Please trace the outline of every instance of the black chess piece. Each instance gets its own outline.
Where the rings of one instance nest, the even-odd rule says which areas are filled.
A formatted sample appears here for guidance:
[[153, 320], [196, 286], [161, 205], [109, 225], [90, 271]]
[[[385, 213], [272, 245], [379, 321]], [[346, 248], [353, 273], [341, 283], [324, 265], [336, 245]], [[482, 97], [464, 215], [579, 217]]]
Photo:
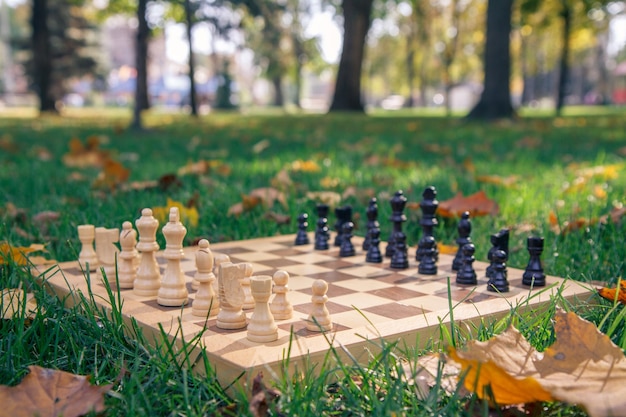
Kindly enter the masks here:
[[509, 229], [501, 229], [498, 233], [491, 235], [490, 239], [492, 246], [488, 252], [487, 257], [491, 264], [486, 268], [486, 277], [491, 279], [493, 272], [493, 254], [498, 250], [503, 250], [508, 256], [509, 246]]
[[355, 249], [351, 241], [354, 225], [355, 224], [350, 221], [343, 223], [342, 230], [342, 238], [339, 255], [341, 257], [347, 257], [355, 255]]
[[458, 249], [452, 264], [452, 271], [459, 271], [463, 263], [462, 259], [463, 255], [462, 254], [463, 248], [466, 244], [473, 243], [470, 236], [472, 228], [470, 217], [470, 213], [467, 211], [462, 214], [457, 226], [458, 234], [456, 241], [458, 245]]
[[437, 275], [437, 265], [435, 256], [436, 250], [436, 242], [434, 237], [429, 236], [425, 239], [424, 246], [424, 251], [418, 266], [418, 273], [425, 275]]
[[317, 210], [318, 219], [316, 225], [315, 237], [314, 250], [325, 250], [329, 249], [328, 241], [330, 237], [327, 218], [329, 210], [329, 206], [325, 204], [318, 204], [316, 208]]
[[352, 218], [352, 207], [348, 205], [347, 206], [339, 207], [335, 208], [335, 214], [337, 220], [335, 224], [335, 229], [337, 232], [333, 246], [340, 247], [343, 239], [343, 225], [348, 222], [351, 222]]
[[475, 247], [472, 243], [468, 243], [463, 246], [462, 251], [462, 263], [457, 273], [456, 283], [466, 285], [477, 285], [477, 275], [473, 267], [473, 264], [475, 260], [474, 254], [475, 252]]
[[545, 279], [546, 277], [543, 270], [540, 258], [544, 247], [544, 239], [541, 237], [527, 237], [527, 249], [530, 256], [528, 264], [523, 274], [522, 285], [537, 287], [545, 286], [546, 283]]
[[364, 251], [368, 251], [371, 241], [371, 236], [370, 232], [374, 227], [380, 228], [378, 221], [377, 222], [378, 213], [377, 198], [371, 198], [366, 212], [367, 217], [366, 234], [362, 247]]
[[385, 253], [385, 257], [392, 257], [395, 251], [396, 243], [396, 238], [401, 234], [403, 234], [402, 229], [402, 223], [406, 221], [407, 219], [403, 212], [407, 202], [402, 190], [398, 190], [390, 200], [390, 204], [392, 209], [392, 214], [390, 219], [393, 224], [393, 229], [388, 240], [388, 242]]
[[295, 245], [299, 246], [300, 245], [305, 245], [310, 243], [307, 231], [308, 225], [308, 213], [302, 213], [297, 217], [298, 225], [298, 229], [295, 240]]
[[409, 266], [408, 256], [408, 252], [406, 244], [406, 235], [401, 231], [396, 232], [394, 242], [394, 250], [393, 254], [391, 258], [390, 267], [396, 269], [407, 269]]
[[383, 260], [382, 254], [379, 248], [380, 240], [380, 227], [373, 227], [368, 233], [370, 240], [370, 244], [366, 256], [366, 262], [371, 263], [381, 263]]
[[487, 286], [488, 291], [505, 293], [509, 291], [509, 284], [507, 278], [507, 270], [506, 266], [507, 254], [504, 250], [497, 250], [492, 254], [493, 261], [492, 276], [489, 280]]
[[[438, 226], [438, 222], [436, 218], [436, 213], [439, 203], [436, 197], [437, 193], [435, 187], [429, 186], [424, 191], [422, 195], [423, 199], [420, 203], [420, 208], [422, 213], [422, 217], [420, 223], [422, 230], [422, 234], [421, 238], [418, 242], [418, 245], [415, 257], [418, 262], [424, 253], [425, 249], [424, 245], [426, 241], [427, 236], [434, 236], [434, 227]], [[435, 244], [435, 260], [438, 260], [438, 250]]]

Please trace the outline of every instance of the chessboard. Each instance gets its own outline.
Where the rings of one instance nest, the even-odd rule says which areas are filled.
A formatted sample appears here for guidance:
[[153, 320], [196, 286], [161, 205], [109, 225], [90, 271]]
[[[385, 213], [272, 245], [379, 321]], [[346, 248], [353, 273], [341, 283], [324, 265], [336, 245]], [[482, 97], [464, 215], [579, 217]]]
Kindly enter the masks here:
[[[456, 273], [451, 270], [453, 255], [439, 254], [438, 275], [419, 275], [417, 261], [411, 258], [408, 270], [391, 269], [387, 257], [381, 264], [365, 263], [365, 253], [361, 250], [362, 238], [353, 237], [356, 255], [348, 257], [339, 257], [339, 248], [332, 247], [328, 250], [313, 250], [313, 244], [298, 246], [294, 244], [294, 234], [272, 237], [211, 244], [213, 254], [227, 254], [233, 263], [245, 262], [253, 265], [254, 275], [272, 275], [279, 269], [290, 274], [288, 298], [295, 310], [292, 319], [277, 322], [279, 334], [275, 342], [257, 343], [247, 340], [246, 330], [224, 330], [217, 327], [215, 316], [205, 319], [190, 314], [195, 293], [190, 285], [195, 272], [195, 247], [184, 247], [185, 257], [181, 263], [187, 282], [190, 300], [186, 307], [164, 307], [158, 304], [155, 297], [136, 296], [132, 289], [122, 290], [114, 297], [121, 299], [123, 316], [136, 321], [145, 335], [158, 345], [163, 343], [160, 327], [173, 339], [188, 341], [202, 332], [201, 344], [216, 372], [219, 381], [226, 387], [243, 374], [247, 382], [261, 369], [267, 376], [280, 371], [289, 355], [289, 370], [321, 362], [332, 344], [346, 358], [345, 351], [362, 364], [366, 364], [383, 339], [391, 343], [399, 342], [399, 346], [421, 348], [439, 339], [440, 325], [449, 326], [451, 320], [450, 305], [455, 323], [475, 325], [482, 320], [486, 322], [502, 318], [516, 308], [539, 308], [557, 294], [573, 302], [579, 302], [589, 297], [590, 289], [579, 282], [551, 276], [546, 276], [546, 287], [532, 288], [522, 285], [522, 270], [508, 268], [510, 291], [506, 293], [488, 292], [485, 271], [488, 264], [477, 261], [473, 264], [479, 279], [476, 287], [455, 284]], [[44, 278], [60, 298], [70, 302], [78, 290], [86, 296], [91, 290], [94, 300], [101, 306], [111, 308], [106, 286], [98, 274], [92, 272], [88, 280], [78, 262], [59, 263], [59, 270]], [[324, 333], [307, 330], [306, 321], [311, 309], [312, 283], [319, 279], [328, 282], [327, 304], [333, 323], [332, 330]], [[157, 259], [163, 273], [166, 262], [159, 251]], [[253, 310], [247, 310], [248, 318]]]

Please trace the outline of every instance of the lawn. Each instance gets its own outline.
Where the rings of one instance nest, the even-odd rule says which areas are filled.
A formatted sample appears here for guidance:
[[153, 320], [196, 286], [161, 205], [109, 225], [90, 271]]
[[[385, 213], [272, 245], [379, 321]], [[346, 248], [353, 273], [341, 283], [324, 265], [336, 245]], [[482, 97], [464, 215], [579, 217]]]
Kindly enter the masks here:
[[[45, 243], [48, 257], [61, 261], [75, 259], [79, 246], [75, 227], [85, 223], [119, 228], [123, 221], [136, 219], [143, 207], [165, 207], [170, 199], [198, 212], [198, 223], [187, 222], [186, 245], [207, 237], [212, 243], [296, 232], [295, 219], [303, 211], [315, 218], [314, 208], [319, 196], [340, 195], [339, 203], [354, 206], [358, 234], [364, 234], [366, 201], [377, 196], [383, 239], [390, 232], [388, 198], [401, 188], [411, 204], [419, 202], [425, 186], [435, 185], [440, 201], [481, 191], [499, 205], [499, 214], [472, 218], [472, 238], [477, 247], [476, 258], [486, 260], [490, 235], [504, 227], [511, 228], [510, 266], [523, 268], [528, 258], [524, 242], [530, 233], [544, 236], [546, 244], [542, 259], [547, 274], [614, 285], [623, 274], [626, 247], [620, 211], [625, 201], [626, 118], [620, 110], [571, 115], [556, 119], [540, 115], [490, 124], [470, 123], [460, 118], [420, 117], [413, 114], [335, 115], [267, 115], [211, 114], [196, 120], [173, 114], [148, 114], [146, 132], [127, 131], [128, 115], [110, 112], [70, 113], [65, 118], [21, 116], [0, 118], [0, 207], [2, 239], [16, 246]], [[93, 376], [96, 383], [109, 383], [121, 378], [107, 398], [108, 415], [194, 415], [249, 412], [247, 394], [216, 385], [208, 362], [202, 364], [209, 378], [203, 379], [186, 371], [185, 354], [166, 349], [155, 351], [139, 335], [130, 333], [116, 313], [107, 319], [87, 301], [75, 308], [67, 308], [34, 287], [41, 309], [36, 317], [0, 321], [0, 384], [17, 384], [31, 363]], [[276, 385], [282, 394], [277, 404], [286, 415], [418, 415], [475, 413], [481, 402], [434, 389], [426, 399], [417, 399], [414, 387], [398, 376], [404, 360], [414, 360], [415, 352], [400, 352], [391, 345], [366, 368], [333, 365], [331, 351], [328, 363], [318, 364], [315, 373], [305, 369], [297, 378], [282, 378]], [[610, 302], [585, 307], [584, 316], [601, 325], [621, 348], [626, 348], [623, 316]], [[551, 341], [549, 332], [536, 332], [537, 325], [550, 325], [549, 316], [530, 313], [520, 319], [522, 330], [540, 349]], [[75, 145], [91, 143], [129, 173], [127, 178], [114, 169], [103, 179], [103, 167], [84, 156], [88, 151]], [[31, 284], [25, 268], [12, 264], [1, 266], [0, 288]], [[409, 203], [405, 228], [408, 244], [414, 247], [419, 237], [419, 209]], [[456, 220], [441, 218], [436, 233], [438, 241], [452, 246], [456, 238]], [[285, 201], [257, 201], [249, 197], [254, 190], [268, 187], [284, 192]], [[502, 329], [499, 323], [481, 330], [482, 338]], [[243, 203], [242, 213], [227, 214], [237, 203]], [[560, 413], [558, 406], [548, 406], [546, 413]], [[565, 415], [577, 415], [583, 412], [573, 407]]]

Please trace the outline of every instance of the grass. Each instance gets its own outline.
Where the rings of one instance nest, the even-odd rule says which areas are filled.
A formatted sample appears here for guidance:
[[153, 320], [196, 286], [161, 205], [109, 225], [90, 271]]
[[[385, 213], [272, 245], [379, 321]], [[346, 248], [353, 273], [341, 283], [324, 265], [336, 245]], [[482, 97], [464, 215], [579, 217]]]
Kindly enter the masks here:
[[[624, 274], [625, 228], [620, 222], [603, 224], [595, 220], [625, 203], [626, 176], [624, 169], [626, 119], [621, 108], [602, 112], [576, 113], [557, 119], [535, 114], [514, 121], [491, 124], [469, 123], [461, 119], [384, 113], [368, 116], [348, 115], [212, 114], [195, 121], [177, 114], [147, 114], [148, 131], [140, 134], [125, 130], [129, 116], [121, 112], [70, 112], [63, 118], [13, 114], [0, 119], [0, 186], [2, 222], [0, 234], [14, 245], [46, 243], [51, 257], [60, 261], [74, 259], [79, 245], [75, 227], [86, 222], [111, 228], [138, 217], [142, 207], [164, 206], [168, 197], [184, 203], [198, 193], [199, 226], [188, 226], [187, 244], [203, 236], [213, 242], [294, 232], [294, 225], [281, 225], [266, 218], [267, 207], [258, 206], [236, 218], [224, 214], [254, 188], [267, 187], [278, 172], [287, 168], [294, 183], [287, 191], [287, 206], [277, 205], [270, 210], [295, 218], [302, 211], [312, 212], [315, 202], [305, 197], [308, 191], [357, 189], [357, 194], [345, 199], [363, 219], [369, 194], [378, 195], [381, 224], [391, 213], [386, 201], [395, 189], [403, 189], [410, 202], [418, 202], [425, 185], [436, 185], [441, 202], [461, 191], [466, 195], [482, 189], [501, 206], [498, 216], [474, 217], [472, 237], [477, 247], [476, 258], [485, 260], [491, 234], [503, 227], [512, 227], [510, 266], [524, 267], [527, 257], [524, 239], [532, 232], [546, 237], [543, 261], [546, 273], [612, 285]], [[138, 329], [124, 323], [118, 310], [109, 315], [96, 309], [88, 298], [73, 307], [66, 307], [33, 282], [27, 268], [10, 263], [0, 270], [0, 289], [20, 285], [32, 288], [40, 306], [33, 319], [21, 314], [12, 320], [0, 320], [0, 384], [15, 384], [25, 375], [27, 365], [34, 364], [92, 376], [97, 384], [121, 380], [107, 400], [108, 415], [179, 415], [248, 414], [248, 393], [227, 391], [216, 383], [206, 357], [191, 357], [166, 345], [152, 349]], [[283, 393], [275, 406], [286, 415], [481, 415], [484, 405], [478, 400], [435, 387], [425, 399], [418, 396], [404, 365], [421, 354], [386, 341], [367, 367], [335, 361], [330, 349], [327, 360], [303, 369], [292, 378], [280, 377], [275, 386]], [[91, 187], [100, 169], [70, 169], [61, 162], [72, 136], [83, 140], [94, 135], [102, 138], [101, 146], [131, 171], [129, 181], [155, 180], [195, 160], [218, 160], [230, 166], [230, 174], [211, 170], [207, 175], [181, 177], [178, 189], [104, 192]], [[463, 345], [469, 337], [487, 338], [503, 330], [512, 320], [539, 350], [552, 342], [550, 316], [558, 301], [546, 311], [513, 312], [509, 318], [477, 324], [471, 336], [459, 328], [448, 332], [449, 342]], [[625, 309], [600, 300], [580, 311], [626, 349]], [[560, 222], [584, 218], [588, 224], [569, 233], [558, 233], [549, 221], [552, 212]], [[419, 236], [419, 210], [406, 210], [408, 243], [414, 246]], [[443, 219], [436, 232], [438, 240], [452, 245], [456, 236], [456, 222]], [[520, 176], [513, 186], [479, 182], [478, 175]], [[297, 160], [313, 160], [320, 168], [319, 172], [294, 171], [290, 166]], [[546, 405], [545, 415], [582, 415], [579, 409]], [[59, 219], [43, 227], [32, 218], [43, 211], [59, 212]], [[581, 169], [616, 165], [616, 175], [600, 168], [583, 182]], [[185, 370], [191, 360], [209, 375], [203, 379]], [[16, 217], [8, 208], [10, 203], [26, 212]], [[255, 144], [267, 144], [262, 152], [255, 152]], [[360, 221], [356, 233], [363, 233], [364, 221]], [[44, 149], [51, 158], [41, 158]]]

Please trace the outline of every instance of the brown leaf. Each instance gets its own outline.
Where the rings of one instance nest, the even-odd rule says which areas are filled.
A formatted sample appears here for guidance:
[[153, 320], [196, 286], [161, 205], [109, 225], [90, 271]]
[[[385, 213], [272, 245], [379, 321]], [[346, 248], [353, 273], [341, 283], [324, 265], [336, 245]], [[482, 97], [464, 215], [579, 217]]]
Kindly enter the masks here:
[[126, 182], [131, 172], [119, 162], [107, 158], [103, 163], [103, 169], [96, 179], [93, 185], [94, 188], [105, 188], [113, 190], [119, 187], [122, 183]]
[[290, 176], [288, 171], [286, 169], [282, 169], [282, 170], [278, 172], [274, 178], [272, 178], [271, 183], [272, 187], [279, 189], [287, 189], [293, 185], [293, 181]]
[[239, 217], [244, 211], [244, 207], [243, 202], [240, 202], [235, 204], [230, 207], [227, 213], [227, 216], [232, 216]]
[[277, 401], [281, 394], [281, 392], [273, 388], [266, 388], [262, 380], [263, 376], [262, 372], [258, 372], [260, 373], [254, 378], [252, 388], [252, 396], [249, 407], [249, 410], [253, 417], [265, 417], [269, 415], [269, 403]]
[[274, 212], [270, 211], [265, 213], [264, 218], [271, 220], [275, 222], [279, 225], [287, 225], [291, 223], [291, 217], [288, 215], [281, 214]]
[[499, 213], [499, 207], [497, 203], [486, 196], [485, 192], [481, 190], [469, 196], [463, 196], [461, 192], [457, 193], [452, 199], [440, 202], [438, 210], [438, 215], [449, 218], [458, 217], [464, 212], [469, 210], [471, 217], [484, 216], [489, 215], [494, 216]]
[[275, 202], [279, 202], [284, 208], [288, 208], [286, 197], [284, 193], [275, 188], [269, 187], [263, 187], [252, 190], [249, 196], [259, 198], [263, 204], [267, 207], [272, 207]]
[[340, 204], [342, 198], [340, 194], [336, 192], [330, 191], [319, 191], [317, 192], [307, 192], [306, 195], [307, 198], [314, 201], [327, 204], [332, 207], [334, 207]]
[[105, 411], [104, 400], [104, 394], [111, 389], [112, 385], [92, 386], [89, 382], [89, 377], [76, 375], [62, 371], [47, 369], [32, 365], [29, 369], [29, 373], [17, 386], [0, 386], [0, 403], [2, 407], [3, 415], [15, 417], [30, 417], [34, 416], [45, 417], [77, 417], [93, 412], [99, 413]]
[[512, 175], [507, 177], [504, 177], [496, 175], [479, 175], [475, 177], [477, 182], [497, 185], [501, 185], [505, 187], [511, 187], [517, 184], [520, 179], [520, 177], [516, 175]]
[[37, 303], [33, 293], [27, 293], [21, 289], [5, 289], [0, 292], [1, 296], [0, 309], [0, 319], [12, 319], [16, 314], [20, 314], [24, 306], [24, 302], [26, 303], [25, 307], [26, 317], [31, 319], [36, 313]]
[[597, 290], [599, 295], [604, 298], [612, 302], [618, 301], [622, 304], [626, 304], [626, 282], [620, 279], [618, 288], [610, 288], [604, 287]]
[[98, 167], [103, 166], [104, 162], [109, 159], [108, 152], [99, 149], [99, 137], [93, 136], [88, 138], [85, 146], [78, 138], [72, 138], [69, 143], [69, 152], [64, 155], [62, 159], [64, 164], [68, 167], [77, 168], [81, 168]]

